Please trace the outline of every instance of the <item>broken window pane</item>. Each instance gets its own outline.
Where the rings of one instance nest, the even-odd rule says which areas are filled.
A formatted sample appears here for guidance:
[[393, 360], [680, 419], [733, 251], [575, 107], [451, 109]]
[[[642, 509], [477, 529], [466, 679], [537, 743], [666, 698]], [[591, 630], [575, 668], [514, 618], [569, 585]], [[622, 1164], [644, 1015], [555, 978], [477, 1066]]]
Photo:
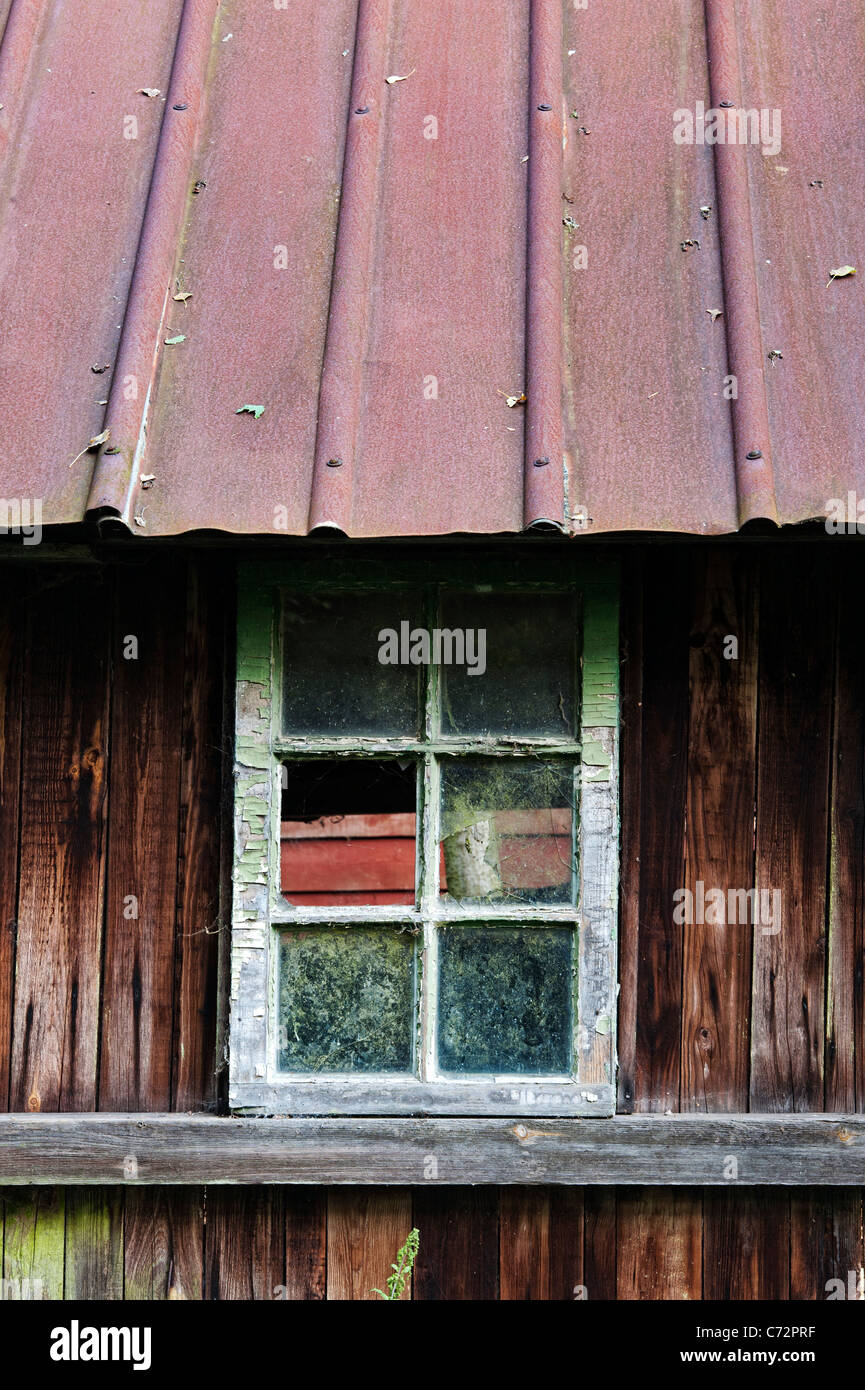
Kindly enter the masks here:
[[415, 903], [416, 766], [413, 760], [329, 759], [289, 761], [282, 766], [282, 812], [280, 846], [281, 892], [294, 906], [408, 904]]
[[534, 759], [473, 759], [445, 761], [442, 766], [441, 815], [441, 892], [457, 902], [564, 904], [574, 901], [576, 878], [574, 844], [574, 764], [563, 762], [546, 762]]
[[571, 1067], [573, 968], [573, 934], [570, 928], [521, 928], [481, 926], [447, 926], [440, 931], [438, 1051], [439, 1067], [444, 1073], [567, 1073]]
[[410, 1072], [414, 1063], [415, 936], [411, 933], [380, 929], [331, 927], [322, 929], [284, 931], [280, 934], [278, 998], [278, 1066], [281, 1071], [308, 1072]]
[[464, 664], [444, 664], [441, 670], [442, 709], [441, 726], [445, 736], [486, 734], [519, 736], [542, 735], [568, 740], [576, 738], [576, 694], [577, 610], [575, 597], [567, 594], [472, 594], [452, 593], [442, 596], [442, 629], [463, 635]]
[[420, 606], [415, 595], [364, 592], [348, 594], [284, 594], [283, 599], [283, 720], [285, 733], [320, 736], [374, 735], [415, 737], [419, 727], [419, 666], [401, 663], [381, 664], [381, 630], [399, 630], [401, 619], [415, 623]]

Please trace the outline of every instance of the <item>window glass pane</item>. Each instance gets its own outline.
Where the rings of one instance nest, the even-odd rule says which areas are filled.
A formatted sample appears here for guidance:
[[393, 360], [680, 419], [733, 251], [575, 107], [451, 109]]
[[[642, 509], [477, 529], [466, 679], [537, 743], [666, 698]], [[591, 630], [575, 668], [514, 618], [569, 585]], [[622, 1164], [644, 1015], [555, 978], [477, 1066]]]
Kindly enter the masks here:
[[362, 592], [349, 594], [286, 594], [283, 598], [284, 647], [283, 720], [285, 733], [324, 736], [381, 735], [416, 737], [419, 717], [419, 666], [407, 663], [382, 664], [379, 658], [383, 645], [378, 636], [383, 629], [399, 632], [401, 621], [415, 622], [420, 607], [415, 595]]
[[574, 838], [574, 764], [530, 759], [473, 759], [443, 761], [441, 781], [441, 893], [458, 902], [561, 904], [574, 901], [575, 887]]
[[287, 900], [297, 906], [415, 904], [416, 767], [414, 760], [329, 759], [288, 761], [282, 766], [282, 814], [280, 843], [281, 891]]
[[415, 943], [414, 933], [378, 929], [333, 927], [309, 930], [288, 930], [280, 933], [278, 999], [279, 1018], [278, 1065], [281, 1071], [318, 1072], [410, 1072], [413, 1066]]
[[573, 932], [568, 928], [449, 926], [440, 930], [438, 1053], [440, 1070], [451, 1073], [484, 1072], [524, 1074], [565, 1073], [571, 1069]]
[[[442, 630], [460, 634], [467, 658], [463, 664], [443, 664], [441, 675], [442, 706], [441, 723], [443, 734], [545, 735], [567, 740], [576, 738], [576, 659], [577, 613], [575, 596], [563, 594], [497, 595], [446, 593], [442, 599]], [[459, 646], [449, 654], [459, 658]]]

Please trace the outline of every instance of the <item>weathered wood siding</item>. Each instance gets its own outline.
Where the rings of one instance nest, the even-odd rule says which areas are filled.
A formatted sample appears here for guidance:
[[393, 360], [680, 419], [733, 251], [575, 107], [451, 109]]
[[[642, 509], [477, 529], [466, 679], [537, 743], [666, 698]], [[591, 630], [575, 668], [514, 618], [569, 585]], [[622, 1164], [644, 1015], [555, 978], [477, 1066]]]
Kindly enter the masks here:
[[[627, 547], [623, 599], [622, 894], [620, 933], [619, 1107], [626, 1111], [865, 1110], [865, 669], [858, 616], [865, 552], [851, 536], [814, 543]], [[225, 947], [219, 893], [224, 874], [225, 672], [230, 668], [233, 601], [230, 564], [219, 554], [138, 554], [113, 563], [69, 568], [17, 561], [0, 570], [0, 1106], [15, 1110], [213, 1110], [220, 1105], [218, 960]], [[573, 1298], [581, 1285], [590, 1297], [823, 1298], [826, 1282], [864, 1263], [862, 1194], [855, 1189], [751, 1190], [732, 1184], [729, 1190], [594, 1189], [7, 1189], [2, 1195], [3, 1277], [41, 1279], [46, 1293], [62, 1297], [352, 1298], [380, 1284], [411, 1223], [422, 1229], [414, 1298]], [[709, 887], [779, 889], [784, 906], [781, 932], [673, 923], [673, 893], [701, 881]], [[737, 660], [722, 656], [726, 636], [738, 638]], [[128, 637], [138, 638], [137, 661], [123, 657]]]

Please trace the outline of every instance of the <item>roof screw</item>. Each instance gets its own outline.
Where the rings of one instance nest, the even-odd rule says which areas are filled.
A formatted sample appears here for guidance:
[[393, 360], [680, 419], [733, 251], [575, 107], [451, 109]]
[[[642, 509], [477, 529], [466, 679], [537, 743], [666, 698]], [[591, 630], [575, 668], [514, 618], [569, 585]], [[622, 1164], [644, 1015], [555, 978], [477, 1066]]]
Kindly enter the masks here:
[[366, 106], [362, 107], [355, 108], [355, 114], [362, 115], [369, 113], [370, 107]]
[[757, 460], [763, 457], [762, 451], [756, 448], [747, 451], [746, 458], [749, 460]]
[[542, 458], [534, 460], [534, 467], [538, 468], [546, 466], [549, 466], [550, 462], [549, 458]]
[[543, 103], [538, 105], [538, 110], [544, 112], [551, 111], [553, 107], [549, 104]]
[[184, 111], [188, 109], [188, 103], [180, 103], [178, 104], [174, 104], [172, 109], [176, 111]]
[[719, 103], [720, 108], [730, 108], [734, 107], [734, 103], [728, 100], [724, 100]]
[[327, 460], [326, 466], [330, 468], [338, 468], [343, 466], [343, 460], [335, 458]]

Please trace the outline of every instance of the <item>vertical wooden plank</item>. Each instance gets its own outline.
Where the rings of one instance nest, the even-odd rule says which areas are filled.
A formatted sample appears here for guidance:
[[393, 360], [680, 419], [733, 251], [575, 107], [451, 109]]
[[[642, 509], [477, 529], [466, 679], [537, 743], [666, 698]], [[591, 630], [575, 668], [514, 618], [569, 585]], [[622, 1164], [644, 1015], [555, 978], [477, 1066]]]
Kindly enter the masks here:
[[702, 1296], [702, 1200], [700, 1192], [685, 1188], [625, 1188], [618, 1191], [617, 1236], [617, 1297], [621, 1300], [700, 1300]]
[[692, 571], [691, 550], [674, 549], [654, 550], [644, 576], [643, 754], [641, 793], [640, 928], [637, 1004], [637, 1039], [634, 1110], [661, 1112], [679, 1109], [681, 1062], [682, 959], [683, 929], [673, 922], [674, 894], [683, 884], [688, 724], [688, 665]]
[[127, 1301], [198, 1300], [202, 1299], [204, 1254], [204, 1189], [190, 1188], [129, 1187], [125, 1194], [124, 1233], [124, 1296]]
[[789, 1294], [790, 1199], [787, 1191], [748, 1188], [734, 1189], [704, 1189], [704, 1252], [703, 1297], [708, 1300], [786, 1300]]
[[840, 606], [835, 645], [835, 683], [829, 871], [829, 954], [827, 976], [827, 1024], [825, 1070], [825, 1108], [830, 1111], [865, 1110], [865, 654], [861, 641], [849, 639], [861, 626], [861, 595], [865, 573], [865, 558], [858, 548], [843, 552], [830, 571]]
[[28, 605], [24, 700], [28, 732], [23, 744], [20, 875], [11, 1102], [12, 1109], [70, 1110], [95, 1108], [103, 888], [110, 589], [101, 576], [84, 570], [57, 572], [41, 569]]
[[761, 565], [759, 737], [756, 844], [757, 889], [781, 893], [781, 930], [759, 928], [754, 935], [751, 1109], [759, 1111], [816, 1111], [823, 1107], [824, 995], [826, 936], [826, 877], [835, 603], [826, 565], [816, 547], [789, 553], [772, 548]]
[[550, 1279], [549, 1296], [551, 1300], [585, 1299], [584, 1250], [584, 1222], [583, 1189], [571, 1187], [549, 1188], [550, 1216]]
[[144, 565], [118, 566], [112, 652], [114, 677], [111, 722], [111, 784], [99, 1105], [102, 1110], [168, 1110], [171, 1091], [171, 1036], [174, 975], [175, 893], [178, 853], [181, 700], [183, 652], [182, 618], [185, 566], [175, 560], [161, 557]]
[[65, 1298], [75, 1300], [119, 1300], [123, 1298], [123, 1215], [124, 1193], [122, 1188], [74, 1187], [66, 1191], [65, 1272]]
[[205, 1296], [209, 1300], [270, 1300], [279, 1296], [277, 1291], [284, 1281], [285, 1263], [285, 1217], [283, 1191], [277, 1187], [252, 1187], [248, 1188], [210, 1187], [206, 1193]]
[[286, 1239], [286, 1263], [283, 1298], [287, 1300], [323, 1300], [326, 1296], [327, 1231], [327, 1199], [323, 1189], [295, 1188], [286, 1190], [285, 1197]]
[[[748, 1108], [752, 911], [741, 912], [737, 898], [734, 921], [727, 911], [729, 890], [753, 891], [757, 715], [757, 574], [752, 555], [727, 548], [700, 551], [695, 558], [691, 640], [685, 885], [694, 908], [684, 926], [682, 1045], [682, 1110], [741, 1113]], [[724, 911], [719, 922], [696, 922], [696, 904], [715, 889], [723, 893]]]
[[500, 1194], [499, 1248], [500, 1252], [500, 1299], [505, 1300], [550, 1300], [550, 1194], [544, 1187], [502, 1187]]
[[583, 1194], [584, 1210], [584, 1281], [588, 1301], [615, 1300], [617, 1295], [617, 1269], [616, 1260], [617, 1238], [617, 1204], [615, 1188], [586, 1187]]
[[414, 1223], [420, 1233], [420, 1247], [415, 1269], [413, 1298], [420, 1300], [495, 1300], [499, 1293], [499, 1190], [490, 1188], [452, 1187], [414, 1189]]
[[0, 572], [0, 721], [0, 1108], [7, 1109], [9, 1102], [17, 905], [19, 804], [21, 765], [21, 730], [22, 620], [24, 607], [25, 577], [22, 567], [14, 568], [7, 565]]
[[225, 558], [194, 556], [189, 559], [182, 745], [176, 1004], [174, 1031], [175, 1044], [173, 1109], [215, 1107], [217, 1099], [216, 1029], [218, 1008], [217, 981], [220, 934], [220, 865], [224, 784], [223, 758], [230, 760], [230, 747], [226, 753], [223, 720], [226, 623], [233, 624], [233, 593], [225, 577], [233, 578], [233, 566], [226, 566]]
[[831, 1295], [847, 1299], [852, 1291], [857, 1301], [865, 1300], [865, 1246], [863, 1242], [863, 1205], [861, 1189], [804, 1188], [791, 1191], [791, 1241], [790, 1298], [794, 1300], [824, 1301]]
[[[387, 1280], [398, 1251], [412, 1228], [411, 1192], [407, 1189], [365, 1189], [335, 1188], [328, 1191], [327, 1234], [327, 1296], [329, 1300], [368, 1300], [378, 1298], [371, 1290], [377, 1288], [387, 1291]], [[411, 1280], [402, 1295], [406, 1299], [411, 1298]]]
[[17, 1281], [20, 1294], [28, 1293], [30, 1297], [54, 1300], [64, 1299], [65, 1196], [64, 1190], [45, 1187], [4, 1189], [0, 1194], [5, 1218], [4, 1228], [3, 1277], [7, 1280]]
[[621, 703], [620, 748], [621, 786], [620, 809], [621, 843], [619, 941], [619, 980], [620, 984], [617, 1039], [618, 1063], [618, 1110], [627, 1114], [633, 1112], [636, 1060], [640, 909], [641, 803], [643, 717], [643, 585], [641, 552], [628, 551], [623, 563], [621, 599]]

